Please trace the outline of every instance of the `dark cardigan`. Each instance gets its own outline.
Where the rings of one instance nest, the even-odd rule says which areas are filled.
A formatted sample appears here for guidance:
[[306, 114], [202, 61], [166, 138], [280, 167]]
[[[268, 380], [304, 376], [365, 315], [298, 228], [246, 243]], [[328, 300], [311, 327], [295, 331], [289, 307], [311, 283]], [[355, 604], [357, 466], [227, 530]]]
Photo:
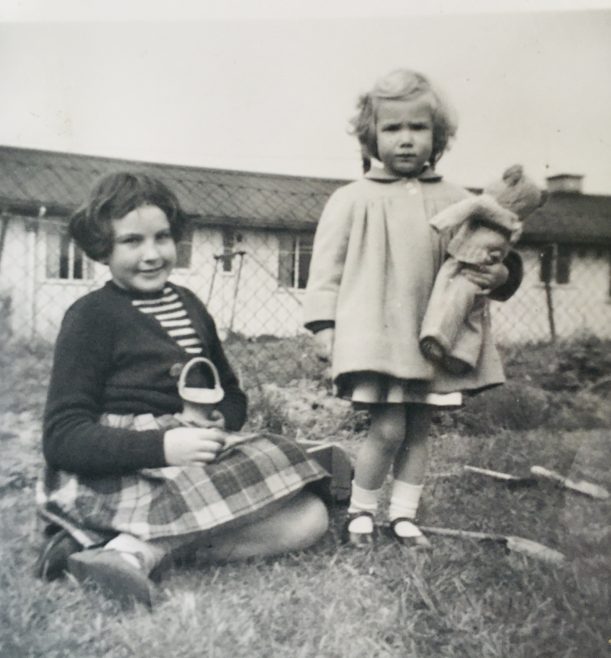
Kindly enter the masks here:
[[[181, 411], [182, 405], [177, 389], [177, 377], [180, 367], [192, 357], [175, 343], [156, 320], [140, 312], [130, 301], [135, 295], [108, 282], [105, 286], [77, 300], [66, 312], [57, 341], [44, 418], [43, 435], [44, 455], [50, 467], [84, 475], [115, 475], [140, 469], [166, 466], [163, 448], [163, 430], [138, 431], [102, 426], [98, 421], [102, 413], [165, 415]], [[218, 408], [225, 417], [227, 430], [239, 430], [246, 419], [246, 398], [225, 356], [212, 318], [196, 295], [184, 287], [169, 284], [179, 294], [203, 346], [202, 355], [215, 362], [226, 394]]]

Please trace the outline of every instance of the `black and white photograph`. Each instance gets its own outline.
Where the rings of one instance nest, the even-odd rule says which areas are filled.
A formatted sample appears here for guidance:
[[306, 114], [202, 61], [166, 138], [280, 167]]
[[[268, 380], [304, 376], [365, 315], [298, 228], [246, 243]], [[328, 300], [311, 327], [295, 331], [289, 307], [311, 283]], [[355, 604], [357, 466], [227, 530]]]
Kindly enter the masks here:
[[0, 8], [0, 627], [0, 655], [7, 658], [464, 658], [599, 658], [611, 652], [611, 4], [606, 0], [398, 1], [324, 0], [150, 0], [5, 0]]

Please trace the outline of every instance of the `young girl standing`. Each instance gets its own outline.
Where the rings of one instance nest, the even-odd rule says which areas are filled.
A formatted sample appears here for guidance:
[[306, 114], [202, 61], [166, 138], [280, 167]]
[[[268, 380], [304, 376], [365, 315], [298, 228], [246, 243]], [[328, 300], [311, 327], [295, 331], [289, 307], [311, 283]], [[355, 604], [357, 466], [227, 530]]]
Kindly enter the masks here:
[[[48, 542], [38, 563], [41, 575], [53, 578], [66, 568], [79, 580], [93, 580], [113, 597], [151, 604], [154, 590], [150, 576], [169, 555], [196, 547], [212, 560], [229, 560], [306, 548], [327, 530], [327, 510], [319, 499], [302, 489], [326, 473], [293, 442], [264, 436], [223, 451], [228, 432], [239, 430], [245, 420], [247, 400], [225, 356], [211, 316], [192, 292], [167, 280], [176, 262], [176, 244], [186, 219], [173, 193], [160, 181], [141, 174], [119, 173], [104, 177], [93, 190], [87, 204], [72, 217], [70, 228], [73, 239], [92, 259], [107, 264], [112, 280], [76, 301], [65, 315], [57, 341], [44, 419], [43, 445], [47, 468], [38, 491], [39, 513], [59, 531]], [[197, 354], [214, 363], [225, 395], [206, 427], [183, 426], [180, 421], [182, 406], [176, 383], [185, 364]]]
[[[428, 438], [432, 411], [436, 405], [448, 406], [461, 404], [461, 391], [475, 391], [504, 382], [502, 367], [491, 338], [489, 316], [485, 322], [483, 346], [478, 366], [465, 376], [455, 376], [438, 368], [424, 357], [419, 348], [420, 325], [450, 236], [433, 232], [428, 221], [442, 209], [468, 196], [467, 190], [443, 181], [434, 168], [457, 129], [451, 108], [425, 76], [409, 70], [397, 70], [385, 76], [359, 102], [359, 112], [353, 123], [368, 169], [363, 179], [338, 189], [328, 201], [317, 228], [304, 307], [306, 327], [314, 332], [319, 357], [332, 360], [332, 375], [339, 395], [370, 409], [371, 427], [357, 458], [345, 538], [356, 544], [372, 542], [379, 492], [390, 469], [393, 477], [388, 515], [393, 535], [404, 544], [427, 546], [428, 542], [414, 522], [423, 484], [428, 455]], [[508, 267], [501, 263], [469, 272], [470, 280], [483, 288], [496, 289], [493, 298], [507, 298], [517, 286], [508, 278]], [[507, 263], [519, 280], [521, 263], [515, 254]]]

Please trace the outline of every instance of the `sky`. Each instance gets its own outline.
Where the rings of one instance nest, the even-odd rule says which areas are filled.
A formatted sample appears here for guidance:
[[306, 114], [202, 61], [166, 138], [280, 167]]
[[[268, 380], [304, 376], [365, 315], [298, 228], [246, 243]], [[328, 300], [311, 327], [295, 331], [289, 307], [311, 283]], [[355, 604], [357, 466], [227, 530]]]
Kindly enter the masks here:
[[167, 163], [323, 177], [356, 178], [361, 174], [357, 142], [348, 129], [358, 95], [368, 90], [379, 76], [401, 66], [423, 71], [442, 87], [458, 111], [459, 129], [455, 142], [437, 167], [446, 178], [463, 185], [480, 186], [499, 176], [507, 166], [519, 162], [541, 185], [548, 174], [571, 173], [584, 175], [584, 192], [611, 195], [611, 2], [496, 2], [492, 11], [484, 2], [428, 2], [425, 14], [419, 3], [391, 2], [270, 0], [178, 3], [122, 1], [120, 11], [114, 0], [81, 2], [74, 0], [4, 0], [0, 12], [0, 144]]

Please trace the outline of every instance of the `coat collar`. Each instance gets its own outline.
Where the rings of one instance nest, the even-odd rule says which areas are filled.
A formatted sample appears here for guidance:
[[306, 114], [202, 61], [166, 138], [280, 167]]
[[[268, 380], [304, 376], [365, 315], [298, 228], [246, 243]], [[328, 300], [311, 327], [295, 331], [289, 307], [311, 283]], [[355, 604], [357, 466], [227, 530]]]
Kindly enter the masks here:
[[[365, 178], [381, 182], [395, 182], [403, 179], [402, 178], [389, 173], [380, 165], [375, 163], [377, 161], [372, 161], [371, 169], [365, 174]], [[442, 180], [442, 176], [436, 173], [433, 168], [429, 166], [424, 169], [417, 179], [423, 182], [438, 182]]]

